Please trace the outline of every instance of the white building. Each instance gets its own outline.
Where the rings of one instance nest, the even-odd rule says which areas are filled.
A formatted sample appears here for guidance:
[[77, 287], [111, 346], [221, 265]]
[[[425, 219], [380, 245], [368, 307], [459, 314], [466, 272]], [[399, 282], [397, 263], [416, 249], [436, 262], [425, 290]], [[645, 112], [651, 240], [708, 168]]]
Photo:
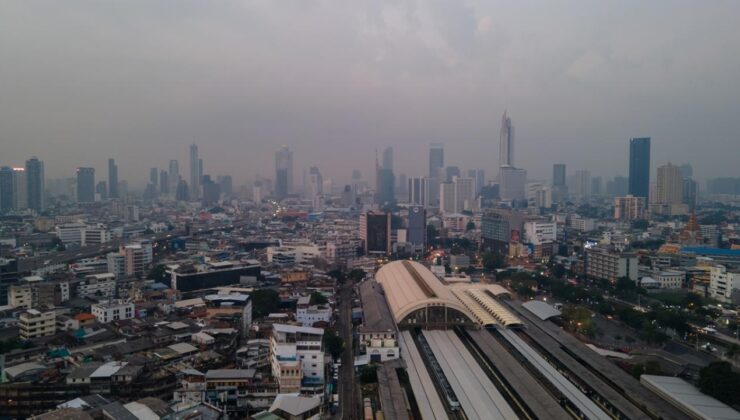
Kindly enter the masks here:
[[615, 283], [620, 277], [627, 277], [633, 281], [638, 282], [638, 259], [636, 254], [632, 253], [622, 253], [613, 251], [599, 247], [586, 248], [586, 259], [585, 264], [586, 270], [586, 274], [592, 277], [609, 281]]
[[679, 289], [683, 287], [686, 276], [685, 272], [676, 270], [667, 270], [655, 273], [651, 276], [659, 283], [661, 289]]
[[54, 311], [45, 312], [41, 312], [35, 309], [30, 309], [20, 315], [18, 324], [20, 329], [19, 332], [20, 338], [24, 340], [29, 340], [34, 338], [53, 335], [56, 331], [56, 315]]
[[114, 274], [115, 278], [120, 279], [125, 278], [125, 257], [122, 253], [118, 252], [107, 253], [106, 259], [107, 263], [107, 272]]
[[277, 379], [280, 393], [296, 393], [322, 395], [325, 381], [324, 374], [324, 353], [322, 343], [324, 329], [279, 324], [274, 324], [270, 344], [272, 375]]
[[82, 223], [71, 223], [67, 224], [58, 225], [55, 229], [57, 237], [66, 245], [71, 244], [78, 244], [83, 245], [83, 232], [86, 228], [86, 225]]
[[286, 245], [278, 247], [267, 247], [267, 260], [271, 263], [276, 255], [287, 256], [291, 257], [297, 265], [298, 264], [309, 262], [316, 258], [321, 258], [323, 255], [322, 248], [314, 244], [309, 245]]
[[579, 216], [574, 217], [570, 218], [570, 224], [569, 222], [570, 227], [574, 229], [583, 232], [587, 232], [595, 230], [595, 220], [588, 218], [583, 218]]
[[99, 303], [91, 305], [91, 312], [97, 319], [101, 323], [107, 323], [113, 321], [130, 319], [134, 318], [135, 314], [134, 304], [121, 301], [113, 301], [108, 303]]
[[557, 237], [557, 225], [555, 222], [535, 221], [528, 221], [524, 223], [525, 242], [537, 245], [541, 245], [544, 243], [551, 243], [556, 241]]
[[546, 208], [551, 208], [553, 199], [552, 198], [552, 188], [547, 185], [539, 183], [534, 183], [527, 186], [527, 198], [529, 205], [533, 207]]
[[94, 274], [86, 276], [77, 283], [76, 294], [79, 297], [113, 298], [115, 296], [116, 288], [116, 282], [115, 275], [111, 273], [105, 273], [101, 274]]
[[317, 322], [330, 322], [333, 312], [331, 307], [327, 305], [310, 305], [310, 296], [304, 296], [299, 298], [297, 303], [296, 320], [303, 326], [311, 327]]
[[527, 171], [523, 169], [516, 168], [512, 166], [503, 166], [500, 168], [499, 179], [499, 194], [502, 200], [508, 201], [521, 200], [526, 199], [525, 189], [526, 185]]
[[724, 265], [717, 265], [711, 268], [710, 275], [709, 296], [723, 302], [731, 302], [731, 300], [733, 289], [740, 289], [740, 271], [736, 271], [728, 270]]

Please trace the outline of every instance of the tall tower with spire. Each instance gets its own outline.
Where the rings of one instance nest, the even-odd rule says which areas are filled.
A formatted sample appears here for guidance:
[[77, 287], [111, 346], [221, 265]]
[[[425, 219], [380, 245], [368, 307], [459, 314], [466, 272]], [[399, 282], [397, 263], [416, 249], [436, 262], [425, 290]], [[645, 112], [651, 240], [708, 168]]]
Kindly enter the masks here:
[[514, 137], [514, 127], [511, 120], [507, 115], [506, 110], [502, 117], [502, 123], [500, 133], [499, 158], [499, 167], [508, 166], [514, 166], [514, 151], [513, 147]]

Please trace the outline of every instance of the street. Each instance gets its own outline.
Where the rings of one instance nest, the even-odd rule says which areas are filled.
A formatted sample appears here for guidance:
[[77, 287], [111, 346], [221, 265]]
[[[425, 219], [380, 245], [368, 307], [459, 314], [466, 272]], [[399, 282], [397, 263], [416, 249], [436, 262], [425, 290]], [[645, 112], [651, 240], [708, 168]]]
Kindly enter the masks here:
[[337, 326], [340, 336], [345, 341], [345, 349], [341, 356], [342, 366], [339, 373], [338, 389], [339, 395], [340, 405], [334, 418], [339, 419], [356, 419], [354, 392], [355, 386], [355, 378], [353, 366], [353, 354], [352, 331], [351, 309], [353, 284], [348, 278], [340, 288], [340, 300], [338, 321]]

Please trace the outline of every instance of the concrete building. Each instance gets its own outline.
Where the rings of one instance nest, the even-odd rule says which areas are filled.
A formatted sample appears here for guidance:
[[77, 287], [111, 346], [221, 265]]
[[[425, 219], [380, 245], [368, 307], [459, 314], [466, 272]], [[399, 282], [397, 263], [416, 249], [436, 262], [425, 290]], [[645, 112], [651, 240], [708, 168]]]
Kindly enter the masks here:
[[310, 296], [303, 296], [298, 299], [296, 307], [296, 319], [302, 326], [311, 327], [317, 322], [321, 322], [330, 323], [333, 312], [331, 307], [327, 305], [310, 305]]
[[28, 208], [38, 213], [45, 211], [45, 185], [44, 162], [35, 157], [34, 157], [26, 161], [25, 173], [26, 173], [27, 200]]
[[511, 166], [500, 167], [499, 180], [499, 194], [501, 199], [505, 201], [518, 201], [526, 199], [526, 193], [525, 191], [527, 175], [527, 170], [516, 168]]
[[360, 238], [363, 242], [364, 248], [366, 254], [388, 254], [392, 251], [391, 232], [391, 213], [378, 213], [370, 211], [360, 214]]
[[423, 250], [426, 245], [427, 226], [426, 223], [426, 209], [421, 206], [412, 206], [408, 209], [407, 232], [407, 242]]
[[100, 323], [107, 323], [113, 321], [131, 319], [135, 317], [135, 313], [134, 304], [121, 301], [113, 301], [105, 303], [99, 303], [91, 305], [91, 312]]
[[429, 199], [430, 190], [429, 192], [431, 178], [422, 177], [414, 177], [408, 179], [408, 204], [423, 206], [424, 208], [428, 208], [430, 204]]
[[118, 168], [116, 164], [115, 165], [115, 160], [111, 158], [108, 161], [108, 197], [112, 199], [121, 198], [119, 197], [118, 180]]
[[81, 280], [77, 282], [74, 286], [76, 296], [81, 297], [108, 298], [107, 299], [115, 298], [116, 288], [116, 278], [114, 274], [110, 273], [104, 273], [102, 274], [94, 274], [86, 276]]
[[599, 279], [607, 280], [614, 283], [621, 277], [627, 277], [631, 280], [637, 282], [638, 280], [638, 259], [636, 254], [632, 253], [622, 253], [613, 251], [600, 247], [592, 247], [586, 249], [585, 258], [585, 264], [586, 274], [592, 277]]
[[18, 324], [19, 326], [19, 335], [22, 340], [29, 340], [40, 337], [54, 335], [56, 331], [56, 315], [54, 311], [45, 312], [41, 312], [35, 309], [30, 309], [20, 315]]
[[643, 197], [636, 197], [628, 194], [626, 197], [615, 197], [614, 202], [614, 217], [616, 220], [627, 221], [642, 219], [646, 219], [646, 199]]
[[293, 184], [294, 180], [293, 175], [293, 154], [285, 144], [275, 154], [275, 196], [280, 199], [284, 198], [289, 194], [293, 192]]
[[732, 298], [733, 290], [740, 289], [740, 271], [729, 269], [724, 265], [717, 265], [711, 268], [710, 275], [709, 296], [723, 302], [732, 302]]
[[629, 194], [638, 197], [649, 198], [650, 182], [650, 156], [651, 140], [648, 136], [643, 138], [634, 138], [630, 139], [629, 172]]
[[280, 393], [296, 393], [320, 395], [323, 391], [325, 381], [324, 372], [323, 329], [279, 324], [274, 324], [270, 343], [271, 365], [273, 377], [278, 381]]
[[77, 179], [77, 201], [81, 203], [90, 203], [95, 201], [95, 172], [94, 168], [84, 167], [78, 167], [76, 175]]

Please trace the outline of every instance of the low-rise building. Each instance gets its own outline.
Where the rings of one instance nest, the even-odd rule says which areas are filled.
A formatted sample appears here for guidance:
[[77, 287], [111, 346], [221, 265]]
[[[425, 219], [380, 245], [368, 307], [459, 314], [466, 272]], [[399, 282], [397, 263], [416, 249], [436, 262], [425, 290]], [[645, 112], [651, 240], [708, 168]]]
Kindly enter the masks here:
[[112, 273], [104, 273], [102, 274], [94, 274], [86, 276], [76, 284], [76, 296], [85, 298], [86, 297], [105, 298], [109, 299], [115, 297], [116, 289], [116, 276]]
[[713, 298], [723, 302], [731, 302], [732, 300], [733, 290], [740, 289], [740, 271], [729, 269], [723, 265], [716, 265], [711, 268], [710, 276], [709, 295]]
[[135, 311], [134, 304], [121, 301], [111, 301], [113, 302], [99, 303], [91, 305], [91, 312], [100, 323], [107, 323], [113, 321], [131, 319], [135, 317]]
[[300, 393], [320, 395], [323, 391], [324, 385], [324, 355], [322, 339], [323, 339], [324, 329], [278, 324], [274, 324], [271, 340], [271, 364], [273, 376], [277, 379], [280, 393]]
[[304, 296], [299, 298], [297, 303], [296, 320], [303, 326], [312, 326], [317, 322], [330, 322], [332, 315], [332, 309], [327, 305], [310, 305], [310, 296]]
[[54, 311], [43, 312], [33, 309], [29, 309], [29, 310], [21, 314], [19, 318], [19, 334], [21, 339], [25, 340], [29, 340], [40, 337], [53, 335], [56, 331], [56, 315]]
[[615, 283], [620, 277], [626, 277], [633, 281], [638, 282], [638, 259], [636, 254], [630, 253], [617, 252], [601, 247], [594, 246], [586, 249], [585, 258], [585, 273], [592, 277], [609, 281]]

